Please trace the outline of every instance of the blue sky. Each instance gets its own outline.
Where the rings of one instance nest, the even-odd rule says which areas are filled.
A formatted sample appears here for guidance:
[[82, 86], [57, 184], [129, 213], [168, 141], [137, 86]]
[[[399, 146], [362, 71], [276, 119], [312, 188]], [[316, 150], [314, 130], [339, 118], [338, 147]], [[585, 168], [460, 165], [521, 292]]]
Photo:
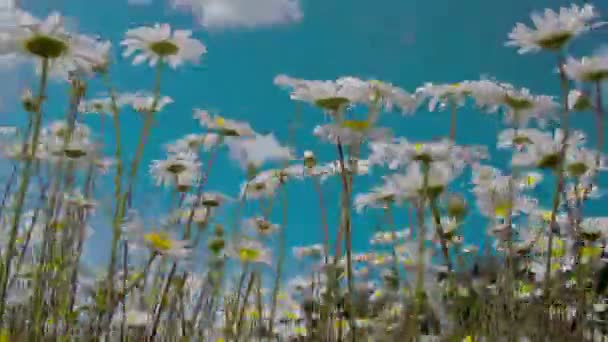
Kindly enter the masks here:
[[[144, 156], [145, 162], [163, 157], [162, 144], [188, 133], [201, 131], [190, 116], [194, 107], [217, 110], [227, 117], [250, 121], [255, 130], [274, 133], [285, 142], [287, 136], [287, 126], [295, 108], [285, 92], [275, 87], [271, 81], [279, 73], [310, 79], [331, 79], [347, 75], [385, 80], [411, 91], [425, 82], [453, 82], [485, 75], [530, 88], [533, 92], [557, 95], [558, 87], [554, 56], [545, 54], [519, 56], [515, 49], [504, 47], [507, 35], [517, 21], [529, 22], [530, 11], [569, 5], [572, 1], [554, 0], [522, 0], [500, 1], [476, 0], [303, 0], [294, 12], [268, 15], [273, 6], [294, 6], [283, 0], [258, 0], [261, 8], [247, 8], [228, 21], [204, 12], [191, 13], [186, 5], [175, 11], [166, 0], [143, 1], [136, 5], [124, 0], [21, 0], [21, 6], [39, 15], [58, 10], [70, 19], [69, 26], [81, 32], [98, 34], [117, 45], [126, 29], [165, 21], [176, 28], [192, 29], [210, 50], [200, 66], [184, 68], [163, 74], [162, 93], [173, 97], [176, 102], [160, 114]], [[315, 243], [321, 239], [317, 197], [310, 182], [289, 187], [288, 245]], [[445, 113], [421, 113], [407, 119], [391, 113], [382, 119], [383, 124], [411, 140], [428, 139], [446, 134], [449, 128]], [[465, 109], [458, 116], [458, 143], [494, 144], [499, 120]], [[32, 81], [31, 71], [21, 68], [0, 68], [3, 84], [1, 90], [0, 124], [17, 123], [15, 94]], [[150, 88], [152, 84], [151, 70], [144, 66], [132, 67], [115, 52], [118, 62], [113, 71], [113, 80], [122, 92]], [[311, 108], [303, 107], [301, 127], [297, 135], [298, 153], [310, 148], [326, 159], [336, 157], [333, 147], [318, 143], [311, 135], [314, 125], [324, 119], [322, 114]], [[237, 165], [228, 161], [224, 152], [211, 172], [208, 189], [235, 194], [243, 175]], [[138, 184], [139, 204], [144, 212], [164, 205], [153, 194], [151, 179], [142, 176]], [[589, 53], [607, 38], [608, 30], [578, 40], [570, 52], [576, 55]], [[355, 245], [364, 247], [376, 215], [355, 219]], [[126, 149], [135, 147], [141, 121], [134, 116], [123, 116]], [[337, 221], [338, 182], [330, 182], [325, 192], [332, 223]], [[50, 117], [60, 118], [66, 102], [61, 102], [63, 86], [55, 85], [50, 94], [59, 96], [51, 104]], [[594, 140], [592, 115], [582, 115], [574, 120], [574, 126], [587, 129]], [[363, 191], [383, 173], [377, 171], [374, 176], [358, 180], [354, 191]], [[480, 236], [483, 227], [478, 219], [472, 217], [469, 234]], [[600, 13], [608, 13], [608, 4], [597, 1]], [[594, 212], [606, 205], [605, 201], [590, 206]], [[99, 126], [100, 121], [92, 118], [88, 123]], [[107, 239], [107, 234], [102, 231], [97, 239]], [[98, 85], [92, 84], [92, 92], [101, 90]], [[237, 17], [250, 12], [252, 17]], [[256, 27], [256, 19], [263, 24]]]

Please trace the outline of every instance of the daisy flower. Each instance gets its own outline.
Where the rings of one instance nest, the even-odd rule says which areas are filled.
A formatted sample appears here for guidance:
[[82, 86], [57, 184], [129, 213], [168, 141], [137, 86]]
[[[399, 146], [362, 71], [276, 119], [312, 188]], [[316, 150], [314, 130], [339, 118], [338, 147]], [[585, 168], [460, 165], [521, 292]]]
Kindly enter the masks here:
[[206, 128], [211, 131], [215, 132], [221, 136], [230, 137], [250, 137], [256, 134], [248, 123], [227, 119], [219, 115], [211, 115], [207, 110], [194, 109], [194, 118], [199, 120], [201, 126]]
[[385, 187], [395, 193], [398, 199], [407, 200], [416, 200], [424, 198], [427, 196], [436, 197], [441, 193], [449, 183], [456, 175], [452, 172], [452, 168], [447, 164], [438, 162], [430, 164], [428, 172], [426, 188], [427, 193], [425, 195], [424, 190], [425, 175], [418, 164], [410, 164], [407, 168], [405, 174], [394, 174], [384, 177], [385, 183]]
[[262, 263], [270, 265], [272, 260], [271, 259], [271, 254], [270, 250], [263, 246], [259, 241], [255, 240], [248, 239], [242, 238], [237, 241], [230, 249], [228, 255], [233, 258], [243, 263]]
[[376, 80], [369, 81], [369, 82], [376, 93], [373, 98], [383, 106], [385, 110], [390, 111], [396, 107], [398, 109], [404, 114], [413, 114], [418, 107], [419, 101], [415, 96], [400, 88], [388, 83]]
[[414, 95], [421, 101], [428, 99], [428, 107], [429, 111], [435, 111], [435, 110], [439, 104], [439, 110], [443, 110], [451, 103], [457, 106], [462, 106], [470, 92], [468, 80], [463, 82], [450, 84], [437, 84], [427, 83], [417, 89]]
[[[565, 172], [572, 177], [576, 177], [589, 176], [594, 174], [598, 171], [602, 171], [606, 169], [606, 158], [602, 154], [598, 155], [598, 152], [582, 148], [570, 148], [572, 149], [567, 149], [565, 158]], [[598, 166], [598, 160], [600, 163]]]
[[244, 220], [244, 225], [250, 230], [257, 233], [258, 235], [265, 236], [270, 235], [279, 230], [279, 226], [271, 222], [263, 217], [255, 217]]
[[530, 16], [534, 24], [534, 28], [531, 28], [522, 23], [518, 23], [509, 35], [510, 40], [505, 44], [509, 46], [519, 47], [518, 52], [521, 54], [543, 50], [557, 51], [562, 49], [571, 39], [599, 25], [591, 22], [599, 16], [591, 4], [587, 4], [582, 7], [574, 4], [568, 8], [562, 7], [558, 13], [550, 9], [545, 9], [544, 14], [534, 13]]
[[531, 119], [535, 119], [542, 127], [548, 121], [556, 120], [555, 115], [560, 105], [555, 101], [553, 97], [544, 95], [532, 95], [529, 90], [525, 88], [517, 89], [513, 87], [506, 87], [502, 104], [507, 110], [504, 119], [505, 123], [512, 125], [519, 128], [525, 128]]
[[194, 153], [183, 152], [182, 153], [170, 154], [167, 159], [161, 160], [154, 160], [150, 167], [150, 171], [156, 181], [157, 186], [177, 184], [179, 186], [184, 186], [188, 187], [194, 184], [200, 177], [200, 170], [201, 164]]
[[165, 145], [167, 152], [171, 153], [186, 152], [190, 151], [195, 153], [198, 152], [201, 147], [206, 151], [208, 151], [215, 146], [219, 145], [221, 138], [219, 134], [211, 133], [204, 134], [188, 134], [172, 143]]
[[141, 27], [128, 30], [125, 38], [120, 44], [126, 47], [123, 54], [124, 58], [136, 54], [132, 64], [137, 65], [148, 61], [150, 66], [154, 66], [159, 62], [168, 63], [173, 69], [186, 62], [198, 63], [201, 56], [207, 52], [206, 47], [198, 40], [191, 38], [192, 32], [188, 30], [174, 30], [173, 33], [169, 24], [157, 24], [152, 27]]
[[88, 74], [107, 64], [107, 56], [109, 49], [109, 43], [99, 41], [87, 36], [67, 32], [64, 27], [63, 17], [55, 11], [42, 21], [23, 11], [16, 11], [13, 23], [1, 29], [0, 33], [8, 38], [1, 40], [0, 49], [4, 54], [17, 54], [21, 56], [47, 60], [50, 73], [67, 78], [67, 74], [71, 72], [83, 72]]
[[512, 157], [512, 166], [527, 167], [550, 168], [555, 168], [560, 164], [562, 144], [564, 143], [567, 145], [566, 154], [570, 153], [568, 150], [579, 145], [581, 137], [580, 134], [572, 134], [565, 143], [563, 140], [563, 132], [558, 129], [554, 135], [546, 133], [540, 133], [530, 136], [531, 142], [524, 150], [515, 152]]
[[579, 112], [585, 111], [591, 109], [593, 106], [590, 98], [587, 94], [580, 91], [581, 90], [574, 89], [569, 92], [568, 96], [568, 100], [569, 110]]
[[313, 134], [321, 139], [333, 144], [337, 144], [340, 143], [346, 146], [358, 145], [367, 140], [374, 141], [389, 139], [392, 134], [390, 130], [391, 129], [374, 127], [372, 123], [366, 120], [361, 121], [357, 120], [344, 120], [341, 122], [316, 126], [313, 132]]
[[608, 48], [604, 48], [596, 55], [589, 57], [584, 57], [580, 60], [569, 57], [564, 66], [564, 70], [566, 74], [570, 79], [582, 82], [599, 82], [608, 79]]
[[170, 235], [165, 232], [151, 232], [146, 234], [145, 234], [143, 238], [146, 245], [154, 252], [171, 258], [182, 259], [189, 257], [191, 253], [191, 249], [188, 241], [178, 240], [173, 239]]
[[395, 170], [406, 165], [409, 161], [405, 152], [406, 151], [406, 147], [409, 143], [403, 138], [399, 138], [389, 142], [372, 141], [368, 145], [371, 150], [369, 157], [370, 165], [387, 165], [390, 170]]
[[274, 81], [276, 85], [292, 89], [291, 96], [292, 100], [307, 102], [325, 110], [332, 112], [337, 112], [350, 104], [368, 103], [375, 97], [374, 90], [369, 83], [353, 77], [343, 77], [333, 81], [309, 80], [298, 79], [283, 75], [278, 75]]
[[166, 105], [171, 104], [174, 102], [172, 98], [168, 96], [157, 96], [144, 92], [137, 92], [132, 94], [126, 94], [122, 95], [121, 99], [121, 103], [131, 106], [135, 111], [142, 113], [153, 113], [162, 111]]
[[354, 206], [359, 214], [366, 208], [370, 207], [375, 208], [386, 208], [392, 204], [397, 198], [394, 188], [382, 186], [373, 188], [369, 193], [357, 194], [354, 199]]
[[281, 184], [280, 180], [274, 177], [258, 180], [253, 180], [242, 184], [240, 193], [241, 197], [245, 197], [247, 199], [255, 199], [272, 197]]

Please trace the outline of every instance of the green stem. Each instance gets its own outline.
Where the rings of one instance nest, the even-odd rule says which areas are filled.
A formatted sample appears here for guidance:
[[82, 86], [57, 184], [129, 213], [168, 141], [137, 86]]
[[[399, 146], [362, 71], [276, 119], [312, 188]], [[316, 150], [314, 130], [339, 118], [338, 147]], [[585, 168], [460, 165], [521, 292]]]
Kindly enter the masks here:
[[545, 297], [549, 302], [550, 298], [550, 287], [551, 269], [553, 246], [553, 236], [554, 238], [553, 227], [555, 226], [560, 195], [563, 190], [564, 182], [564, 171], [563, 173], [565, 155], [569, 133], [569, 129], [568, 116], [569, 112], [568, 95], [568, 81], [565, 74], [563, 57], [560, 55], [558, 58], [558, 63], [561, 89], [561, 93], [563, 110], [563, 123], [562, 127], [563, 131], [563, 137], [559, 161], [556, 171], [557, 180], [555, 192], [554, 194], [548, 235], [547, 259], [545, 272], [544, 293]]
[[[6, 252], [7, 253], [0, 278], [1, 282], [0, 291], [0, 324], [3, 320], [4, 311], [5, 312], [7, 285], [10, 274], [12, 261], [14, 254], [15, 243], [25, 199], [30, 180], [33, 161], [36, 157], [42, 118], [42, 103], [44, 99], [48, 78], [48, 71], [49, 63], [48, 59], [42, 59], [42, 70], [40, 80], [39, 92], [37, 98], [37, 104], [33, 122], [33, 135], [31, 145], [31, 155], [28, 154], [21, 174], [19, 190], [16, 196], [15, 210], [14, 214]], [[29, 138], [30, 137], [26, 137], [26, 145]]]
[[[157, 63], [153, 99], [151, 108], [145, 115], [144, 124], [140, 135], [137, 149], [133, 160], [129, 177], [129, 184], [128, 191], [120, 196], [117, 201], [115, 213], [113, 221], [113, 235], [111, 249], [111, 257], [108, 269], [108, 303], [111, 303], [113, 291], [113, 285], [114, 271], [117, 259], [118, 244], [120, 240], [121, 234], [120, 224], [126, 211], [127, 201], [127, 197], [131, 195], [134, 184], [137, 174], [139, 164], [142, 157], [145, 144], [153, 123], [154, 116], [160, 95], [160, 89], [161, 73], [163, 62]], [[119, 128], [118, 115], [116, 110], [114, 122], [115, 128]], [[120, 157], [120, 147], [118, 139], [115, 153]], [[115, 182], [118, 191], [120, 180], [119, 179], [115, 178]], [[115, 100], [113, 100], [114, 104], [113, 107], [116, 107]], [[119, 137], [119, 130], [116, 135]], [[117, 177], [121, 176], [117, 173]], [[116, 194], [120, 193], [117, 191]]]

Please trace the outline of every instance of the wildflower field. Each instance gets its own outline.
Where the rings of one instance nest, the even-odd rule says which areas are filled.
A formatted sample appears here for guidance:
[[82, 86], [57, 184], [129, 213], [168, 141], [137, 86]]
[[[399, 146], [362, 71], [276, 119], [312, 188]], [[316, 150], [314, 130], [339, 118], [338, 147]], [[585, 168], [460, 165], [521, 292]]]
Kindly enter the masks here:
[[[570, 47], [585, 37], [605, 34], [608, 26], [596, 7], [587, 3], [534, 11], [504, 35], [504, 50], [514, 58], [547, 58], [558, 94], [546, 95], [488, 76], [442, 84], [424, 82], [410, 90], [389, 82], [356, 75], [327, 80], [305, 79], [308, 75], [275, 74], [274, 84], [291, 103], [291, 112], [258, 117], [260, 122], [284, 115], [285, 128], [276, 132], [256, 129], [257, 122], [246, 122], [216, 109], [195, 107], [184, 113], [171, 110], [185, 92], [199, 96], [195, 89], [171, 95], [165, 85], [214, 53], [190, 28], [166, 23], [131, 25], [117, 41], [74, 31], [58, 11], [37, 16], [9, 1], [0, 8], [0, 58], [30, 69], [36, 81], [15, 94], [6, 79], [1, 95], [18, 99], [19, 125], [0, 125], [0, 154], [3, 176], [0, 186], [0, 341], [492, 341], [608, 341], [608, 205], [603, 190], [607, 165], [603, 95], [608, 77], [608, 47], [597, 44], [584, 56], [571, 53]], [[393, 133], [418, 116], [441, 116], [449, 129], [435, 132], [436, 139], [418, 140]], [[241, 12], [210, 11], [212, 0], [172, 0], [198, 14], [204, 26], [219, 25], [217, 13], [230, 13], [220, 25], [233, 26]], [[188, 131], [171, 132], [173, 140], [154, 145], [159, 133], [170, 129], [158, 124], [163, 114], [192, 118]], [[469, 119], [492, 121], [500, 128], [490, 141], [475, 141], [478, 133], [460, 125], [463, 111]], [[125, 65], [153, 81], [129, 90], [120, 82]], [[250, 7], [239, 24], [248, 27], [275, 19]], [[240, 181], [233, 184], [223, 174], [222, 162], [238, 168]], [[289, 20], [302, 17], [295, 1], [285, 1]], [[316, 141], [322, 152], [298, 141], [303, 136]], [[303, 231], [315, 241], [309, 245], [295, 242]], [[582, 131], [575, 123], [586, 117], [594, 123]], [[150, 149], [161, 150], [163, 157], [149, 160]], [[314, 126], [308, 126], [302, 115], [316, 116]], [[216, 191], [216, 185], [234, 192]]]

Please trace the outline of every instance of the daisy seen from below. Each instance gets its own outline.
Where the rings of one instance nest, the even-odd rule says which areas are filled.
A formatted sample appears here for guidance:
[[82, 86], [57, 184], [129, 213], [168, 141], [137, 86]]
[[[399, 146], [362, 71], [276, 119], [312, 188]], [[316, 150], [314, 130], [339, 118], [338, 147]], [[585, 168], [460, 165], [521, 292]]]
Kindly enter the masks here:
[[126, 32], [126, 37], [120, 44], [126, 47], [123, 56], [128, 57], [135, 54], [133, 61], [133, 65], [138, 65], [147, 61], [151, 67], [160, 62], [169, 64], [172, 68], [176, 68], [186, 62], [198, 64], [200, 57], [207, 52], [206, 47], [198, 40], [191, 38], [192, 32], [188, 30], [172, 30], [169, 24], [157, 24], [152, 27], [142, 27], [131, 29]]
[[571, 39], [593, 28], [597, 27], [602, 24], [592, 22], [599, 16], [591, 4], [586, 4], [580, 8], [577, 4], [573, 4], [569, 7], [561, 7], [558, 14], [551, 9], [545, 9], [544, 14], [534, 13], [530, 16], [534, 24], [534, 28], [531, 28], [522, 23], [517, 23], [515, 27], [509, 35], [509, 40], [505, 45], [519, 48], [518, 52], [521, 54], [543, 50], [558, 51], [562, 49]]
[[608, 79], [608, 48], [605, 47], [596, 54], [590, 57], [583, 57], [581, 60], [569, 57], [564, 65], [564, 70], [567, 76], [571, 79], [582, 82], [599, 82]]
[[[108, 55], [110, 46], [109, 42], [103, 42], [88, 36], [70, 33], [65, 30], [63, 17], [58, 12], [53, 12], [46, 18], [42, 20], [22, 11], [15, 11], [15, 21], [0, 30], [1, 33], [8, 38], [0, 42], [0, 55], [13, 54], [26, 58], [31, 57], [47, 61], [46, 67], [49, 74], [67, 79], [70, 72], [79, 72], [90, 74], [108, 64]], [[37, 70], [41, 72], [40, 65], [36, 64]]]
[[152, 251], [161, 255], [177, 259], [181, 259], [189, 257], [191, 253], [191, 249], [188, 241], [178, 240], [174, 239], [167, 232], [158, 231], [160, 232], [151, 232], [144, 235], [143, 238], [145, 245]]
[[178, 188], [184, 187], [188, 188], [200, 179], [200, 170], [201, 164], [195, 154], [186, 152], [182, 152], [175, 154], [170, 154], [165, 160], [154, 160], [150, 167], [150, 171], [154, 178], [157, 186], [177, 184]]
[[229, 119], [219, 115], [214, 115], [205, 110], [195, 109], [194, 112], [194, 118], [198, 120], [201, 126], [223, 137], [250, 137], [255, 135], [255, 132], [248, 123]]

